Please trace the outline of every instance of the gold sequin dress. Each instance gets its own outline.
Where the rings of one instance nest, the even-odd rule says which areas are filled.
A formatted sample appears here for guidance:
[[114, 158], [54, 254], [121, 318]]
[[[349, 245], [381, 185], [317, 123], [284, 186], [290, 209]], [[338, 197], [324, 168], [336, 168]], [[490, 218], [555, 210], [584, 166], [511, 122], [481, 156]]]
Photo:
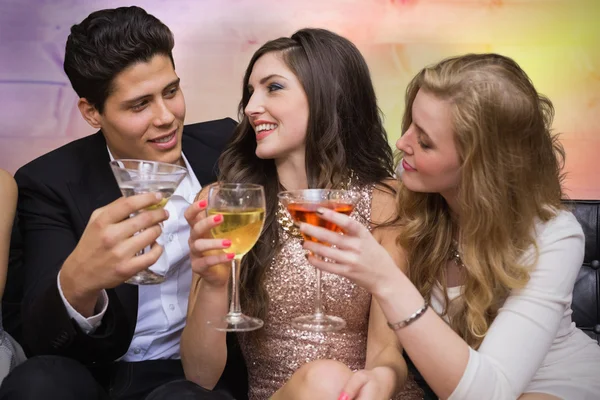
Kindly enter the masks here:
[[[247, 339], [246, 334], [239, 334], [240, 344], [248, 367], [249, 379], [249, 400], [266, 400], [285, 384], [296, 370], [304, 364], [317, 359], [333, 359], [343, 363], [353, 370], [363, 369], [365, 364], [369, 314], [371, 301], [371, 295], [364, 289], [344, 278], [334, 274], [322, 273], [322, 296], [324, 308], [327, 314], [342, 317], [347, 323], [346, 328], [339, 332], [329, 332], [325, 333], [302, 331], [291, 328], [290, 321], [295, 317], [314, 313], [314, 299], [316, 288], [315, 268], [306, 260], [300, 237], [288, 232], [280, 226], [279, 232], [282, 249], [272, 262], [267, 272], [266, 285], [270, 300], [270, 306], [260, 338], [260, 345], [256, 346]], [[350, 216], [366, 225], [370, 219], [373, 185], [352, 188], [361, 192], [360, 200]], [[403, 393], [395, 398], [405, 400], [422, 399], [422, 391], [414, 381], [410, 378]]]

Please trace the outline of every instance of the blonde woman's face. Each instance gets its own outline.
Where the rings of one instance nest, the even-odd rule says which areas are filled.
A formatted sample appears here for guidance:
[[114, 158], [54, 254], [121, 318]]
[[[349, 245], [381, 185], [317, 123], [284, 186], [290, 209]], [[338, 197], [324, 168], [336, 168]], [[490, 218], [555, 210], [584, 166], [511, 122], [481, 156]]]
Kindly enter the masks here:
[[460, 162], [454, 140], [454, 135], [452, 127], [451, 106], [449, 102], [440, 99], [428, 92], [419, 90], [413, 103], [412, 110], [412, 124], [396, 143], [396, 147], [403, 152], [403, 159], [398, 168], [399, 177], [407, 188], [416, 192], [439, 193], [447, 199], [455, 195], [459, 180]]

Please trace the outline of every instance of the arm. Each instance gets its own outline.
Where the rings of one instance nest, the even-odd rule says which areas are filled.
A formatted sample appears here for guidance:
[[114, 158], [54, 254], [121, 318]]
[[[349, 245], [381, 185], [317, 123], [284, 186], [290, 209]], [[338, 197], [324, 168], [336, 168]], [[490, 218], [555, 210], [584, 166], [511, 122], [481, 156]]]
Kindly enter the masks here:
[[228, 299], [227, 286], [215, 287], [208, 285], [195, 273], [190, 294], [187, 321], [181, 339], [181, 356], [186, 378], [207, 389], [213, 389], [221, 377], [224, 370], [227, 358], [226, 333], [219, 331], [205, 322], [221, 317], [227, 313]]
[[[354, 375], [346, 386], [344, 390], [351, 398], [365, 398], [372, 399], [381, 397], [387, 399], [392, 397], [401, 390], [407, 378], [407, 366], [402, 354], [402, 348], [394, 333], [387, 325], [387, 321], [376, 299], [372, 299], [370, 312], [365, 369], [368, 373], [361, 372]], [[393, 224], [396, 217], [394, 195], [386, 188], [374, 187], [371, 212], [374, 230], [372, 235], [385, 250], [399, 266], [402, 255], [395, 243], [399, 228]], [[359, 385], [366, 385], [371, 378], [377, 387], [370, 388], [366, 386], [359, 391]], [[385, 182], [394, 187], [395, 181]], [[357, 397], [359, 392], [361, 397]], [[382, 224], [388, 225], [378, 226]]]
[[380, 307], [374, 298], [371, 307], [371, 313], [369, 323], [369, 329], [367, 345], [367, 356], [365, 368], [374, 372], [379, 377], [378, 381], [382, 382], [384, 390], [386, 394], [385, 398], [389, 398], [400, 392], [406, 381], [408, 372], [406, 363], [402, 355], [402, 348], [399, 342], [391, 330], [387, 327], [387, 321]]
[[230, 265], [221, 240], [210, 239], [210, 228], [217, 225], [213, 218], [205, 218], [206, 198], [208, 194], [208, 186], [200, 192], [196, 202], [189, 207], [185, 214], [186, 219], [191, 227], [189, 245], [194, 274], [189, 299], [187, 321], [181, 339], [181, 356], [186, 378], [208, 389], [213, 389], [219, 380], [224, 370], [228, 354], [226, 342], [226, 333], [217, 330], [212, 326], [208, 325], [206, 321], [218, 319], [227, 313], [228, 301], [228, 284], [230, 272]]
[[[111, 236], [123, 255], [135, 254], [127, 233], [110, 224], [104, 227], [113, 229], [108, 236], [93, 228], [101, 224], [106, 210], [115, 212], [115, 205], [93, 212], [100, 222], [88, 223], [82, 236], [74, 225], [74, 206], [67, 188], [41, 182], [35, 169], [21, 169], [16, 176], [19, 187], [18, 211], [23, 243], [23, 268], [24, 278], [23, 323], [24, 341], [34, 354], [58, 354], [86, 362], [111, 362], [126, 352], [134, 327], [131, 320], [127, 316], [119, 298], [113, 290], [108, 292], [109, 306], [99, 328], [89, 336], [69, 315], [57, 284], [59, 271], [62, 278], [70, 275], [64, 271], [69, 258], [76, 260], [85, 254], [86, 260], [81, 259], [80, 264], [98, 275], [93, 277], [89, 272], [71, 281], [78, 290], [86, 288], [99, 295], [103, 289], [117, 286], [121, 281], [121, 277], [129, 274], [131, 265], [126, 261], [116, 266], [113, 251], [105, 249], [102, 237]], [[118, 199], [117, 207], [122, 213], [115, 213], [115, 219], [124, 214], [123, 220], [127, 219], [128, 207], [136, 207], [141, 204], [132, 205], [138, 200]], [[80, 313], [86, 315], [85, 306], [69, 295], [69, 285], [62, 285], [66, 300]], [[147, 220], [149, 229], [147, 237], [136, 237], [137, 244], [142, 245], [140, 239], [150, 241], [160, 230], [151, 228], [152, 211], [142, 218]], [[151, 257], [144, 259], [132, 259], [133, 262], [151, 261]], [[93, 299], [90, 309], [91, 314], [98, 296]], [[145, 199], [145, 203], [152, 204], [157, 199]], [[87, 286], [93, 281], [102, 287]], [[136, 224], [131, 217], [125, 224]], [[114, 272], [116, 268], [122, 269], [120, 276]], [[160, 249], [150, 253], [160, 255]], [[107, 282], [106, 276], [111, 276], [112, 282]]]
[[[57, 283], [57, 277], [64, 261], [76, 247], [78, 238], [69, 218], [68, 208], [56, 191], [52, 190], [22, 170], [16, 174], [19, 185], [19, 219], [23, 242], [23, 255], [24, 295], [22, 303], [22, 310], [24, 341], [34, 354], [57, 354], [75, 358], [82, 361], [103, 360], [103, 354], [114, 360], [126, 351], [126, 348], [118, 349], [120, 354], [112, 354], [109, 350], [115, 342], [109, 339], [113, 333], [124, 335], [125, 331], [115, 332], [115, 326], [128, 326], [126, 321], [118, 321], [120, 313], [107, 312], [102, 325], [95, 334], [88, 336], [71, 318], [60, 295]], [[99, 351], [94, 355], [94, 349]]]
[[[524, 289], [513, 291], [489, 329], [483, 342], [478, 351], [472, 349], [434, 312], [430, 310], [412, 324], [396, 331], [397, 336], [418, 369], [439, 397], [454, 399], [478, 399], [483, 398], [498, 399], [515, 398], [522, 394], [543, 361], [555, 337], [565, 310], [571, 299], [574, 283], [582, 261], [584, 240], [581, 228], [573, 216], [569, 214], [562, 214], [547, 224], [538, 239], [539, 256], [528, 283]], [[390, 259], [385, 260], [375, 269], [367, 266], [366, 255], [383, 259], [382, 252], [370, 244], [364, 245], [370, 239], [363, 233], [358, 233], [359, 227], [341, 216], [325, 210], [323, 217], [347, 228], [363, 239], [358, 251], [346, 252], [333, 252], [325, 248], [319, 248], [318, 254], [336, 260], [339, 264], [313, 262], [329, 272], [339, 273], [367, 287], [378, 301], [388, 320], [394, 322], [404, 320], [423, 305], [423, 298], [405, 275], [398, 270]], [[322, 240], [335, 239], [324, 232], [317, 235]], [[311, 227], [302, 227], [310, 235], [317, 236]], [[310, 244], [307, 248], [313, 250], [317, 247]]]
[[[493, 393], [493, 399], [515, 398], [522, 394], [545, 358], [556, 335], [567, 304], [571, 301], [574, 283], [582, 262], [584, 239], [579, 225], [572, 215], [560, 215], [548, 224], [538, 241], [539, 257], [526, 287], [511, 294], [491, 326], [480, 348], [476, 351], [470, 348], [435, 313], [428, 311], [421, 319], [405, 329], [396, 332], [416, 365], [432, 388], [440, 397], [455, 399], [471, 399], [489, 397]], [[401, 292], [406, 285], [401, 285], [396, 291], [394, 306], [389, 308], [389, 318], [401, 318], [408, 310], [401, 310], [398, 301], [403, 301]], [[432, 332], [436, 332], [437, 340], [430, 338]]]
[[[392, 379], [391, 394], [395, 394], [403, 387], [407, 377], [407, 366], [402, 354], [402, 346], [387, 325], [387, 321], [376, 299], [373, 298], [370, 312], [366, 367], [368, 369], [380, 369]], [[402, 265], [401, 260], [402, 254], [395, 243], [398, 232], [398, 227], [392, 223], [397, 217], [394, 194], [389, 192], [390, 189], [375, 187], [372, 202], [372, 218], [375, 225], [373, 235], [376, 240], [388, 253], [397, 265]], [[392, 180], [385, 183], [396, 189], [397, 181]], [[377, 227], [378, 224], [392, 224], [388, 226]]]
[[9, 250], [12, 227], [15, 215], [17, 199], [17, 187], [15, 181], [9, 173], [0, 169], [0, 192], [2, 195], [0, 198], [0, 209], [4, 211], [0, 215], [0, 299], [3, 295], [6, 281], [7, 270], [9, 257]]

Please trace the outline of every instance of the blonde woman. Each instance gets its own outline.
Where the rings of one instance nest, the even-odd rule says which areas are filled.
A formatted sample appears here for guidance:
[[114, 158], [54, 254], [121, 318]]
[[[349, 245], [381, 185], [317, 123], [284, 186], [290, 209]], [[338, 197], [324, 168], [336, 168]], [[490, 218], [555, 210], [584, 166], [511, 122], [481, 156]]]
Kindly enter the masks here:
[[[17, 186], [13, 178], [7, 171], [0, 169], [0, 210], [3, 210], [0, 214], [0, 298], [3, 296], [6, 280], [9, 256], [10, 239], [13, 223], [15, 217], [17, 198]], [[7, 333], [3, 330], [1, 322], [1, 309], [0, 311], [0, 384], [13, 367], [25, 359], [24, 352], [18, 343]]]
[[[564, 152], [550, 131], [554, 111], [551, 102], [537, 92], [524, 71], [511, 59], [493, 54], [453, 57], [423, 70], [409, 83], [402, 136], [396, 144], [403, 157], [398, 171], [401, 182], [397, 203], [402, 229], [397, 240], [406, 257], [406, 276], [364, 227], [341, 215], [323, 209], [322, 217], [345, 227], [345, 237], [314, 226], [302, 225], [302, 231], [338, 248], [306, 242], [303, 247], [328, 260], [312, 257], [308, 261], [325, 271], [340, 274], [368, 289], [380, 305], [391, 327], [419, 371], [438, 396], [445, 399], [600, 399], [600, 347], [576, 327], [571, 320], [571, 302], [574, 283], [583, 259], [584, 237], [576, 218], [561, 206], [561, 169]], [[339, 398], [356, 398], [354, 385], [345, 385]]]

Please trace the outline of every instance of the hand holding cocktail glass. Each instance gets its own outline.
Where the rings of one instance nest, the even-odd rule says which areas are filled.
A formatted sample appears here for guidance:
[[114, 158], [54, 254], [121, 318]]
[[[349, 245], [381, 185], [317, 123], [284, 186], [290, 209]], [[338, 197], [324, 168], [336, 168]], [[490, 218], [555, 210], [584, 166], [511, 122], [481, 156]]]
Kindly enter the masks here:
[[[164, 207], [178, 186], [187, 174], [187, 169], [178, 165], [151, 161], [127, 159], [110, 161], [110, 165], [119, 187], [124, 197], [128, 197], [145, 193], [159, 193], [162, 197], [160, 203], [146, 208], [147, 211]], [[126, 283], [141, 285], [148, 284], [156, 284], [161, 283], [165, 280], [164, 276], [147, 269], [136, 274], [126, 281]], [[137, 255], [144, 255], [144, 248]], [[137, 214], [140, 211], [136, 211], [132, 216]]]
[[[154, 243], [161, 234], [160, 224], [168, 218], [168, 214], [160, 206], [164, 201], [163, 195], [149, 192], [130, 197], [120, 197], [114, 201], [94, 210], [74, 250], [63, 263], [59, 276], [61, 290], [66, 300], [77, 312], [86, 317], [94, 315], [94, 310], [102, 291], [120, 285], [131, 276], [155, 264], [161, 255], [162, 248]], [[151, 249], [140, 256], [136, 256], [146, 248]], [[152, 210], [142, 213], [138, 212], [145, 209]]]
[[[311, 252], [309, 262], [319, 269], [323, 271], [344, 277], [364, 288], [376, 298], [386, 297], [397, 288], [397, 281], [392, 277], [402, 275], [403, 267], [399, 267], [403, 261], [400, 259], [396, 260], [392, 257], [392, 253], [400, 256], [394, 240], [387, 243], [388, 248], [375, 237], [367, 226], [341, 213], [337, 213], [330, 209], [321, 209], [320, 214], [321, 218], [342, 228], [344, 232], [343, 236], [320, 227], [308, 224], [302, 224], [300, 229], [304, 234], [309, 235], [319, 241], [306, 241], [303, 247]], [[394, 238], [393, 233], [397, 227], [391, 226], [392, 232], [387, 232], [385, 236]], [[327, 243], [331, 245], [324, 245], [320, 243]]]
[[[337, 235], [344, 232], [339, 226], [330, 221], [322, 219], [316, 211], [320, 208], [327, 208], [346, 215], [350, 215], [359, 199], [358, 193], [346, 190], [310, 189], [302, 190], [281, 192], [278, 198], [287, 209], [296, 224], [304, 223], [321, 227], [333, 232]], [[344, 328], [346, 324], [342, 318], [334, 316], [326, 315], [321, 298], [321, 270], [316, 268], [316, 285], [315, 310], [313, 314], [298, 317], [292, 320], [292, 326], [298, 329], [313, 331], [336, 331]], [[303, 234], [305, 241], [327, 244], [309, 235]]]

